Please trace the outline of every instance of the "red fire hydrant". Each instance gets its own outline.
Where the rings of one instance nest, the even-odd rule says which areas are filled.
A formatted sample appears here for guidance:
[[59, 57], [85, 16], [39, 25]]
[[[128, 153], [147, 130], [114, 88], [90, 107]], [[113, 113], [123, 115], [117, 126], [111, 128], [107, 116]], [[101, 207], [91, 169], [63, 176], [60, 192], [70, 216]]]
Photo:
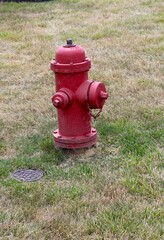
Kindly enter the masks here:
[[91, 67], [91, 63], [90, 59], [86, 58], [85, 53], [83, 48], [77, 45], [73, 44], [72, 40], [68, 38], [66, 45], [62, 46], [57, 49], [55, 58], [51, 62], [51, 70], [55, 73], [56, 88], [56, 92], [52, 99], [53, 105], [57, 108], [58, 118], [58, 130], [53, 131], [54, 143], [58, 147], [71, 149], [88, 147], [94, 145], [96, 142], [96, 130], [91, 127], [91, 109], [99, 109], [99, 113], [101, 111], [105, 101], [108, 97], [104, 84], [100, 82], [92, 81], [88, 81], [88, 71]]

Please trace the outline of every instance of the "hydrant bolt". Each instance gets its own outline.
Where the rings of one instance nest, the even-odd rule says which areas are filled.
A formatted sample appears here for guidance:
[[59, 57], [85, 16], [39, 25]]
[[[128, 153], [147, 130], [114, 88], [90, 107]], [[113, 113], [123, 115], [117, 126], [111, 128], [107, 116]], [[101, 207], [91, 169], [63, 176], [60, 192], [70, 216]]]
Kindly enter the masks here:
[[57, 50], [54, 58], [51, 62], [51, 70], [55, 73], [56, 93], [52, 97], [52, 102], [54, 106], [57, 110], [58, 124], [58, 129], [53, 131], [54, 144], [59, 147], [71, 149], [89, 147], [96, 144], [96, 137], [97, 133], [95, 129], [91, 127], [91, 109], [99, 109], [99, 113], [108, 97], [104, 84], [100, 82], [92, 81], [88, 81], [88, 72], [91, 67], [91, 63], [90, 59], [86, 57], [85, 52], [83, 48], [79, 46], [74, 44], [71, 39], [67, 39], [66, 45], [60, 46]]

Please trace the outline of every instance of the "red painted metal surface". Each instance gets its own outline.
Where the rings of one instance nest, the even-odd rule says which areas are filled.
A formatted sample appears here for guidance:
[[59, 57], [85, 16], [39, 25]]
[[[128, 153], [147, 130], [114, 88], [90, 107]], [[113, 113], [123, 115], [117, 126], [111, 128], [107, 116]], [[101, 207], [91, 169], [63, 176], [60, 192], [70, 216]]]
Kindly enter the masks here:
[[108, 97], [105, 87], [102, 83], [88, 80], [88, 72], [91, 67], [91, 63], [90, 59], [86, 58], [85, 53], [83, 48], [77, 45], [73, 44], [71, 39], [68, 39], [66, 45], [62, 46], [57, 49], [55, 58], [51, 62], [51, 70], [55, 73], [56, 92], [52, 98], [52, 104], [56, 107], [58, 116], [58, 130], [53, 131], [54, 143], [57, 146], [63, 148], [70, 148], [68, 149], [90, 147], [96, 143], [96, 130], [91, 127], [91, 114], [90, 109], [102, 109], [105, 101]]

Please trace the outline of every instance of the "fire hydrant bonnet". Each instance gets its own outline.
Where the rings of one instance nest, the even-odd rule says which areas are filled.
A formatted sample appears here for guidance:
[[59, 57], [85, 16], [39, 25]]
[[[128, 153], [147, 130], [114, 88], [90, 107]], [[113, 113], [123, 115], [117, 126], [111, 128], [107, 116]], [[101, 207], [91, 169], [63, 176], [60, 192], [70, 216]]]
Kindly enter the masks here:
[[82, 71], [86, 71], [90, 69], [91, 65], [90, 59], [86, 58], [85, 53], [83, 48], [77, 45], [73, 44], [72, 45], [67, 44], [59, 47], [56, 52], [55, 59], [54, 58], [51, 62], [51, 69], [55, 72], [62, 72], [69, 73]]
[[56, 62], [60, 64], [70, 64], [84, 62], [85, 60], [85, 54], [84, 49], [77, 45], [74, 46], [70, 47], [59, 47], [56, 53]]

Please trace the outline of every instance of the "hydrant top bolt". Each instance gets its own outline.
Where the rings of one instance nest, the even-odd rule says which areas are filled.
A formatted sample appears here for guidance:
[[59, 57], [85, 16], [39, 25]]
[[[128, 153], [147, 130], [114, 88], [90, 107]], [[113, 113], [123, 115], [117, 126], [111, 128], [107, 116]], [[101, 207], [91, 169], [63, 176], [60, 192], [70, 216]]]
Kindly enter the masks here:
[[63, 46], [66, 47], [75, 47], [77, 45], [73, 44], [73, 43], [72, 39], [67, 39], [66, 41], [66, 45]]
[[67, 39], [67, 45], [72, 45], [73, 42], [72, 39]]

